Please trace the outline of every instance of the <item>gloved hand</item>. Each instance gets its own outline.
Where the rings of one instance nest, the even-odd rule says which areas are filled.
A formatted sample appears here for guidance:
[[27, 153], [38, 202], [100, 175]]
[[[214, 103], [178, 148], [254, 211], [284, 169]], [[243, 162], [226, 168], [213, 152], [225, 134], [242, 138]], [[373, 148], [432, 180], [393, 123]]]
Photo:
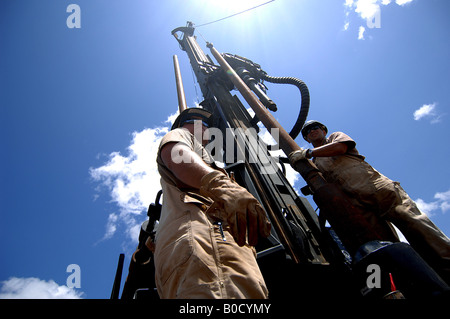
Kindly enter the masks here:
[[301, 149], [290, 153], [288, 156], [289, 161], [292, 167], [293, 166], [294, 166], [296, 162], [300, 160], [307, 159], [307, 157], [308, 149]]
[[246, 244], [246, 235], [248, 235], [248, 244], [254, 246], [258, 242], [258, 233], [264, 237], [268, 237], [270, 234], [271, 225], [269, 221], [266, 217], [265, 211], [254, 196], [250, 194], [247, 190], [231, 180], [224, 174], [218, 171], [214, 171], [204, 176], [201, 181], [200, 194], [209, 197], [215, 201], [218, 206], [221, 216], [216, 216], [227, 222], [230, 228], [230, 232], [240, 247]]

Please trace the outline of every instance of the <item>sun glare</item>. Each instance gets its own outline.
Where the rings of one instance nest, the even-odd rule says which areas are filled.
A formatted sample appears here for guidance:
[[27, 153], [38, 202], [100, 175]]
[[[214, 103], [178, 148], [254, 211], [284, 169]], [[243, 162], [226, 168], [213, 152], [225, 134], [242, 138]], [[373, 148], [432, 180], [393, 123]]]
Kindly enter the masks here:
[[212, 7], [216, 8], [217, 10], [222, 12], [225, 14], [232, 14], [240, 12], [262, 4], [268, 1], [269, 0], [210, 0], [211, 2]]

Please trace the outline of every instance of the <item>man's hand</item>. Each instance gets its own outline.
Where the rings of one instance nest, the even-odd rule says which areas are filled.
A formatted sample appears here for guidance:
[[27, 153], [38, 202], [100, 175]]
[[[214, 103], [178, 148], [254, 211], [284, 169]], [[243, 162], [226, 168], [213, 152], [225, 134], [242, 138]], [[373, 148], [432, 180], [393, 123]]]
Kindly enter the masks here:
[[246, 235], [248, 235], [248, 244], [254, 246], [258, 242], [258, 234], [267, 238], [270, 234], [271, 224], [267, 218], [264, 210], [257, 200], [247, 190], [231, 180], [224, 174], [218, 171], [214, 171], [205, 175], [201, 181], [200, 193], [213, 199], [225, 216], [216, 216], [227, 222], [230, 228], [230, 232], [240, 247], [246, 244]]
[[292, 152], [288, 155], [289, 161], [292, 166], [294, 166], [295, 163], [300, 160], [307, 159], [309, 149], [302, 149]]

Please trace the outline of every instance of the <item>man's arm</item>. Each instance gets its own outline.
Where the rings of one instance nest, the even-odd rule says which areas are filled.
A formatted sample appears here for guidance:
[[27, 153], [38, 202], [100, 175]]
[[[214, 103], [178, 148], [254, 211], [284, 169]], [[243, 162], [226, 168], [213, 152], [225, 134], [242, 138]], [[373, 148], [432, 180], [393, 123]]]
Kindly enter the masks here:
[[[208, 166], [200, 157], [200, 156], [193, 151], [185, 144], [172, 142], [165, 145], [161, 150], [161, 158], [168, 169], [183, 183], [190, 187], [199, 189], [201, 185], [201, 181], [202, 177], [215, 170]], [[183, 161], [178, 164], [178, 160], [173, 157], [176, 156], [183, 156]]]
[[[224, 174], [210, 167], [194, 152], [185, 144], [172, 142], [164, 145], [161, 151], [161, 158], [166, 166], [180, 181], [188, 186], [199, 189], [201, 195], [207, 196], [213, 199], [225, 213], [216, 217], [228, 222], [230, 232], [239, 246], [243, 246], [246, 242], [247, 236], [249, 245], [256, 245], [258, 238], [258, 234], [267, 238], [270, 234], [271, 225], [266, 216], [265, 212], [256, 199], [247, 190], [231, 180]], [[181, 155], [183, 161], [178, 163]]]
[[333, 156], [342, 155], [346, 153], [348, 148], [348, 145], [344, 142], [336, 142], [328, 144], [327, 144], [311, 149], [311, 156], [314, 157], [329, 157]]

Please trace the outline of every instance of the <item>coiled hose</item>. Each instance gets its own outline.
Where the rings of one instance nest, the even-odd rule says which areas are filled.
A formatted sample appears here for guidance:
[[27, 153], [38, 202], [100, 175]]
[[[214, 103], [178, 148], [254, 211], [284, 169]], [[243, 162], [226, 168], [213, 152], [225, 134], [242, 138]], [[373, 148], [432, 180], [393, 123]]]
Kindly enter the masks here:
[[263, 74], [261, 78], [266, 81], [273, 83], [287, 84], [291, 84], [296, 86], [299, 88], [301, 96], [301, 105], [299, 114], [296, 122], [290, 132], [289, 134], [294, 140], [298, 136], [306, 120], [309, 111], [310, 101], [310, 97], [308, 88], [305, 83], [301, 80], [293, 77], [276, 77], [268, 76], [267, 74]]

